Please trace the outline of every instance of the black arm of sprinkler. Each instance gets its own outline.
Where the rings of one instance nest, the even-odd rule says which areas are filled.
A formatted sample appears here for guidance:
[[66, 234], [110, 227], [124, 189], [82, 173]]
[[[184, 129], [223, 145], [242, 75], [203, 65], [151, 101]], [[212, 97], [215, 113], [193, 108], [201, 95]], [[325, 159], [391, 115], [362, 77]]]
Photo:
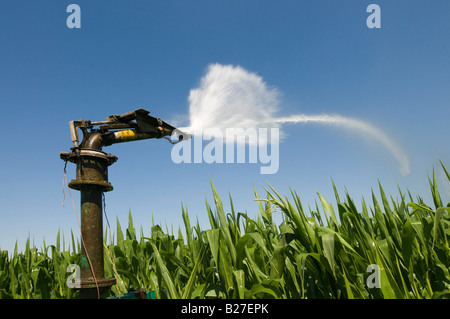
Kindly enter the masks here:
[[[104, 146], [108, 146], [113, 144], [137, 140], [166, 137], [172, 135], [176, 128], [170, 125], [158, 118], [153, 117], [149, 115], [149, 111], [142, 109], [137, 110], [118, 115], [111, 115], [106, 120], [98, 122], [94, 122], [82, 120], [69, 122], [72, 141], [74, 144], [74, 150], [78, 158], [80, 149], [85, 149], [100, 150]], [[78, 129], [81, 129], [83, 133], [83, 139], [81, 143], [79, 142]], [[178, 134], [179, 142], [183, 139], [184, 134]], [[99, 126], [98, 129], [94, 129], [94, 126]]]

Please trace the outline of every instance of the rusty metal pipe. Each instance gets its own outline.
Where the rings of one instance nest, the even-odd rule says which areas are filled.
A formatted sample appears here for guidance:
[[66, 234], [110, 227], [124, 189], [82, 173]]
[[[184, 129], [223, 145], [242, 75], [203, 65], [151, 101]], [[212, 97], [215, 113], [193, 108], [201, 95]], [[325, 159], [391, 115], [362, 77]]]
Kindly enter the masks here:
[[80, 293], [80, 299], [89, 299], [97, 296], [96, 281], [104, 279], [103, 238], [102, 233], [103, 229], [102, 216], [102, 192], [98, 187], [92, 186], [83, 186], [81, 189], [81, 233], [83, 240], [81, 262], [81, 281], [84, 286]]
[[[80, 298], [85, 299], [98, 298], [97, 285], [102, 295], [104, 289], [109, 289], [115, 282], [115, 278], [105, 278], [104, 273], [103, 238], [102, 193], [113, 190], [112, 186], [108, 181], [108, 166], [115, 162], [118, 158], [113, 155], [107, 154], [99, 150], [82, 148], [77, 156], [75, 152], [69, 153], [61, 153], [61, 159], [75, 163], [77, 167], [76, 174], [76, 179], [69, 182], [69, 187], [80, 191], [81, 195], [81, 235], [83, 240], [81, 258]], [[94, 134], [88, 140], [87, 147], [98, 147], [101, 138], [100, 134]]]
[[91, 134], [90, 135], [85, 144], [85, 145], [82, 147], [86, 149], [97, 150], [101, 150], [103, 145], [102, 136], [99, 132], [95, 132]]

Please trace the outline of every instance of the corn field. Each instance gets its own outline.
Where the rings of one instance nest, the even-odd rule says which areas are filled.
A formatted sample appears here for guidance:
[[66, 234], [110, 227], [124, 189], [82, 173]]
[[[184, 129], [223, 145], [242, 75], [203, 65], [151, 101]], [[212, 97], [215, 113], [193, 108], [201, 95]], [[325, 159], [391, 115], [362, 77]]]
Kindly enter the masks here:
[[[230, 211], [226, 213], [221, 199], [211, 182], [214, 203], [205, 202], [211, 228], [206, 230], [200, 228], [198, 221], [193, 225], [186, 208], [182, 208], [184, 228], [175, 235], [157, 225], [151, 226], [151, 235], [146, 237], [142, 229], [137, 237], [130, 212], [127, 228], [123, 231], [118, 219], [112, 246], [108, 246], [107, 229], [104, 238], [105, 277], [114, 277], [115, 273], [111, 256], [112, 252], [118, 276], [117, 282], [108, 293], [110, 297], [132, 290], [143, 289], [154, 292], [156, 299], [234, 298], [239, 299], [264, 298], [299, 299], [425, 299], [450, 297], [450, 202], [445, 206], [441, 199], [434, 174], [429, 180], [433, 201], [431, 208], [419, 197], [414, 199], [408, 191], [404, 193], [399, 189], [398, 200], [386, 195], [379, 184], [380, 202], [373, 193], [370, 206], [362, 199], [360, 212], [347, 192], [342, 200], [332, 182], [337, 209], [319, 194], [315, 208], [306, 212], [297, 193], [291, 190], [290, 197], [282, 196], [270, 185], [262, 199], [255, 190], [255, 199], [260, 212], [256, 218], [250, 218], [247, 214], [235, 211], [230, 196]], [[67, 286], [68, 265], [80, 263], [80, 245], [72, 233], [68, 247], [64, 237], [58, 234], [55, 245], [45, 245], [38, 249], [27, 240], [24, 252], [18, 252], [17, 243], [14, 252], [0, 251], [0, 298], [78, 298], [79, 292]], [[273, 214], [282, 214], [283, 220], [278, 226], [273, 222]], [[450, 182], [450, 175], [441, 162], [443, 169]], [[376, 285], [370, 285], [374, 278]]]

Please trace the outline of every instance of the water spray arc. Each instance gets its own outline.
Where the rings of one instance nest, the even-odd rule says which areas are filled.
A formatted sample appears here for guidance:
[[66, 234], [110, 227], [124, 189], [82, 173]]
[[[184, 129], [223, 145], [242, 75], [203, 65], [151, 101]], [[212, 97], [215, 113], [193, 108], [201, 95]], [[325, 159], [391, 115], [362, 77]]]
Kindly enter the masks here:
[[[102, 196], [104, 192], [112, 191], [113, 187], [108, 180], [108, 167], [117, 161], [117, 156], [103, 152], [102, 148], [113, 144], [145, 139], [160, 138], [169, 138], [177, 129], [157, 118], [150, 116], [148, 111], [140, 109], [120, 115], [111, 115], [106, 120], [98, 122], [92, 122], [88, 120], [69, 121], [71, 139], [74, 145], [70, 152], [60, 152], [60, 159], [76, 164], [76, 178], [69, 183], [68, 187], [80, 191], [81, 195], [81, 235], [82, 245], [81, 264], [80, 299], [96, 299], [100, 294], [100, 290], [104, 291], [110, 288], [115, 282], [115, 278], [104, 278], [102, 209]], [[78, 130], [82, 131], [83, 137], [80, 142]], [[178, 134], [180, 142], [183, 138], [184, 134]]]
[[275, 127], [279, 128], [282, 124], [293, 123], [310, 123], [330, 125], [360, 134], [380, 143], [397, 161], [401, 174], [406, 175], [410, 172], [409, 158], [398, 144], [387, 134], [379, 128], [370, 123], [357, 119], [336, 115], [323, 114], [319, 115], [310, 115], [298, 114], [285, 117], [279, 117], [278, 113], [280, 109], [280, 91], [264, 82], [262, 77], [239, 66], [212, 64], [207, 68], [207, 72], [202, 78], [198, 87], [190, 91], [189, 100], [189, 117], [190, 125], [182, 129], [188, 133], [198, 132], [200, 126], [202, 129], [215, 128], [225, 131], [229, 127], [239, 128], [260, 127], [270, 128]]
[[369, 137], [381, 143], [393, 156], [397, 160], [401, 174], [406, 175], [410, 173], [410, 165], [408, 156], [402, 151], [401, 147], [394, 142], [387, 134], [378, 128], [371, 124], [361, 120], [335, 115], [305, 115], [301, 114], [299, 115], [294, 115], [287, 117], [274, 118], [273, 120], [278, 123], [311, 123], [328, 124], [367, 135]]

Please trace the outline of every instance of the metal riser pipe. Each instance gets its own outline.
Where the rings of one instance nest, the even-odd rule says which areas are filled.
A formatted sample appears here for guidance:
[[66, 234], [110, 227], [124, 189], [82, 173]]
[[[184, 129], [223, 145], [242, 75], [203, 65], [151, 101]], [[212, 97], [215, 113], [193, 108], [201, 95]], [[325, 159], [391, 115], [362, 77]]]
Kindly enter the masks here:
[[81, 233], [84, 245], [82, 245], [81, 266], [81, 282], [86, 283], [91, 282], [95, 285], [95, 280], [100, 280], [104, 278], [103, 238], [102, 207], [102, 191], [95, 186], [93, 187], [83, 187], [81, 191]]
[[69, 183], [69, 187], [80, 191], [81, 217], [81, 231], [82, 241], [81, 264], [80, 299], [94, 299], [98, 298], [98, 291], [101, 293], [115, 284], [115, 278], [105, 278], [104, 273], [103, 225], [103, 192], [111, 191], [113, 189], [111, 185], [108, 181], [108, 166], [115, 162], [118, 158], [100, 151], [82, 149], [79, 156], [74, 153], [63, 153], [62, 158], [68, 161], [75, 163], [77, 167], [76, 178]]

